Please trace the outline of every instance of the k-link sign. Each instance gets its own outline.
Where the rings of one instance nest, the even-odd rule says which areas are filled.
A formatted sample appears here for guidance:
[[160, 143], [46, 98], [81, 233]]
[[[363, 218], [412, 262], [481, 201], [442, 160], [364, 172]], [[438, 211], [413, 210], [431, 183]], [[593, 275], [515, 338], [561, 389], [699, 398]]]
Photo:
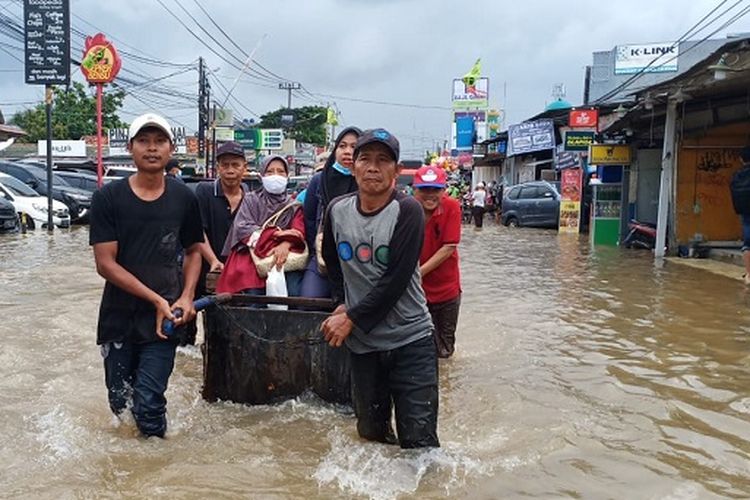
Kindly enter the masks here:
[[615, 74], [628, 74], [640, 72], [672, 72], [678, 70], [679, 44], [671, 42], [661, 43], [637, 45], [625, 45], [616, 47], [615, 68]]

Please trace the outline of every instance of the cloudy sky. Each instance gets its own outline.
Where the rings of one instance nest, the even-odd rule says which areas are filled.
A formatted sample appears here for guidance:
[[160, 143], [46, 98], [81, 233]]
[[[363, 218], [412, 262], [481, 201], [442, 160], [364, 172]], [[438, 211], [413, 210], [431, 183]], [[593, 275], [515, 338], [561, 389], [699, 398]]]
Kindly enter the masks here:
[[[400, 136], [406, 157], [420, 157], [425, 148], [449, 138], [451, 81], [467, 72], [477, 58], [482, 57], [483, 75], [490, 78], [490, 104], [506, 110], [506, 123], [516, 123], [541, 111], [551, 99], [553, 84], [564, 83], [569, 102], [581, 104], [585, 65], [590, 64], [593, 51], [608, 50], [619, 44], [674, 41], [722, 1], [714, 0], [631, 0], [627, 2], [592, 0], [464, 1], [451, 0], [279, 0], [262, 2], [246, 0], [70, 0], [74, 28], [91, 35], [100, 29], [121, 49], [135, 55], [166, 62], [190, 64], [202, 55], [214, 72], [213, 87], [222, 98], [239, 73], [235, 66], [257, 47], [254, 58], [269, 71], [253, 66], [258, 73], [241, 77], [229, 105], [237, 116], [250, 118], [286, 105], [286, 93], [278, 90], [278, 76], [302, 83], [305, 90], [294, 95], [293, 106], [335, 102], [343, 125], [353, 124], [363, 127], [384, 126]], [[143, 84], [133, 92], [141, 99], [129, 98], [123, 116], [126, 121], [150, 107], [195, 130], [196, 112], [185, 99], [197, 93], [197, 72], [190, 69], [142, 62], [126, 55], [123, 66], [135, 73], [120, 73]], [[23, 84], [22, 64], [7, 53], [23, 58], [12, 46], [22, 46], [0, 32], [0, 107], [7, 116], [42, 97], [42, 88]], [[724, 37], [727, 33], [750, 32], [750, 14], [713, 37]], [[0, 14], [21, 16], [21, 0], [0, 0]], [[165, 6], [184, 21], [188, 27], [227, 60], [213, 53], [166, 11]], [[148, 87], [168, 96], [171, 102], [155, 104]], [[239, 48], [227, 40], [199, 7], [203, 6]], [[185, 14], [186, 9], [224, 48], [220, 47]], [[73, 55], [78, 57], [82, 41], [75, 34]], [[185, 70], [180, 74], [148, 85], [149, 80]], [[702, 38], [722, 23], [717, 23], [693, 38]], [[733, 13], [750, 4], [750, 0], [740, 0]], [[738, 2], [729, 0], [717, 13]]]

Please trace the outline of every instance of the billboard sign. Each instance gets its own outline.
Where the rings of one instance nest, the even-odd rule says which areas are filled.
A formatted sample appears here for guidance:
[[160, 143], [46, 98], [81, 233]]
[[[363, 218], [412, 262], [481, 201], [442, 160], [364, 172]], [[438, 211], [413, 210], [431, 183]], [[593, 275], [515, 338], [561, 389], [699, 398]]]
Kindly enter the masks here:
[[[110, 128], [108, 132], [109, 156], [126, 156], [130, 154], [127, 150], [128, 138], [128, 128]], [[187, 137], [184, 127], [172, 127], [172, 132], [175, 140], [176, 154], [187, 154]]]
[[472, 150], [474, 142], [475, 128], [475, 123], [473, 118], [469, 116], [456, 118], [456, 149], [460, 151], [463, 150]]
[[512, 125], [508, 128], [509, 144], [509, 150], [508, 155], [513, 156], [518, 155], [555, 148], [555, 136], [553, 119], [543, 119]]
[[24, 10], [25, 82], [29, 84], [40, 85], [68, 85], [70, 80], [70, 17], [69, 0], [23, 0]]
[[649, 44], [616, 46], [614, 74], [618, 75], [629, 74], [641, 72], [678, 72], [679, 48], [679, 44], [671, 42]]
[[453, 80], [452, 104], [454, 109], [462, 109], [487, 108], [489, 104], [489, 78], [483, 77], [476, 80], [473, 85], [467, 85], [462, 79], [458, 78]]
[[569, 126], [572, 128], [596, 128], [598, 121], [598, 110], [594, 109], [589, 110], [571, 110], [569, 116]]
[[234, 131], [234, 141], [238, 142], [244, 149], [249, 150], [255, 150], [260, 141], [260, 133], [258, 129], [239, 129]]
[[126, 156], [130, 154], [127, 149], [128, 139], [128, 128], [112, 128], [108, 130], [108, 138], [109, 156]]
[[564, 151], [588, 151], [589, 145], [593, 144], [595, 137], [595, 133], [587, 131], [567, 131], [564, 135]]

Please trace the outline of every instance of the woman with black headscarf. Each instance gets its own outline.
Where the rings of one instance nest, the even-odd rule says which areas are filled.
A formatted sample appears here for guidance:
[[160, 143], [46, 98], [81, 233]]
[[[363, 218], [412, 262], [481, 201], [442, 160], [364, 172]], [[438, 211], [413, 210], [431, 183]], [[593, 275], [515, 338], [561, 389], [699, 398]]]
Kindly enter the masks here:
[[327, 278], [321, 274], [318, 264], [315, 241], [323, 217], [328, 203], [335, 198], [356, 191], [357, 185], [352, 173], [353, 165], [353, 153], [357, 140], [361, 134], [361, 130], [356, 127], [347, 127], [337, 136], [332, 153], [328, 158], [323, 169], [312, 178], [308, 186], [304, 207], [305, 234], [311, 258], [304, 275], [301, 291], [302, 297], [330, 297], [331, 289]]

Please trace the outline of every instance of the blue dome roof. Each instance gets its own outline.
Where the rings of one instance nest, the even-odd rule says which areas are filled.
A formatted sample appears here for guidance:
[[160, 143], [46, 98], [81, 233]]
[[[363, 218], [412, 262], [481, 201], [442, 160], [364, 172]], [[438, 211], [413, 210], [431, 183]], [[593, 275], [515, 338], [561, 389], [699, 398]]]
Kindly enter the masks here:
[[546, 106], [545, 111], [559, 110], [572, 108], [572, 106], [569, 102], [562, 99], [559, 99]]

